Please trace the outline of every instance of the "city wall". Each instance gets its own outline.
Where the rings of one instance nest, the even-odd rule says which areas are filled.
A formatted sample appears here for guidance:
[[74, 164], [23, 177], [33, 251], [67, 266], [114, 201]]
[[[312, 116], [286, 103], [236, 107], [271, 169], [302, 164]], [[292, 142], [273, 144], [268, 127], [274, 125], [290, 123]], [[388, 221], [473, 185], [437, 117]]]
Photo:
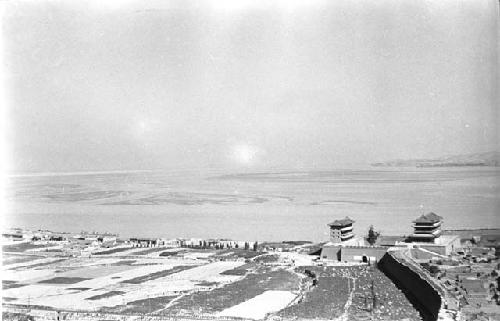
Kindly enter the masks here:
[[412, 266], [412, 263], [406, 260], [401, 256], [402, 252], [387, 252], [378, 263], [378, 268], [387, 276], [391, 279], [396, 286], [402, 290], [409, 300], [420, 313], [424, 321], [433, 321], [438, 319], [438, 315], [440, 311], [442, 302], [441, 295], [438, 289], [435, 288], [420, 269], [419, 267]]

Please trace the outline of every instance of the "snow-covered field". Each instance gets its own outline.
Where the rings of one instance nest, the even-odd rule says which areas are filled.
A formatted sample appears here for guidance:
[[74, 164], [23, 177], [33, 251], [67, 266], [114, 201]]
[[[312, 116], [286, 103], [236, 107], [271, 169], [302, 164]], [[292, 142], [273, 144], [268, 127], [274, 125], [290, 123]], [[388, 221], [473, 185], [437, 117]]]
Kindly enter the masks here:
[[286, 307], [296, 296], [296, 295], [289, 291], [267, 291], [265, 292], [237, 305], [231, 307], [220, 312], [217, 316], [226, 316], [246, 318], [257, 319], [263, 319], [267, 313], [276, 312]]

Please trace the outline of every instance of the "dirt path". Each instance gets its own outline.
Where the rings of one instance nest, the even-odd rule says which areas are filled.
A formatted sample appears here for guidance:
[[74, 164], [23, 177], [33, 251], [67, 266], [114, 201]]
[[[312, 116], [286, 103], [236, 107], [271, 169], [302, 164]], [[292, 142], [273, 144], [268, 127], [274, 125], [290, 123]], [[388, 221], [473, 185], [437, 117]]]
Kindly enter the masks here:
[[165, 305], [164, 307], [152, 312], [151, 314], [153, 315], [165, 310], [166, 310], [172, 306], [175, 302], [184, 297], [195, 292], [196, 291], [190, 291], [188, 292], [183, 294], [175, 298]]
[[350, 280], [352, 280], [352, 286], [350, 290], [349, 296], [344, 307], [344, 311], [342, 315], [338, 318], [338, 320], [343, 321], [349, 321], [349, 316], [348, 312], [351, 305], [352, 305], [352, 301], [353, 299], [356, 286], [356, 278], [349, 278], [347, 279], [350, 285]]

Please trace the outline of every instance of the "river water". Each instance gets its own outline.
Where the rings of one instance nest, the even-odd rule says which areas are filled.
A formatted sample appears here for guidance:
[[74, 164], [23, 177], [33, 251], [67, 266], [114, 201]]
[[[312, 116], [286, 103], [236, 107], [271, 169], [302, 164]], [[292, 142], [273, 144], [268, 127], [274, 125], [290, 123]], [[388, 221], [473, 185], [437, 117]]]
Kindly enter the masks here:
[[411, 221], [423, 213], [432, 211], [444, 217], [444, 228], [471, 228], [500, 227], [500, 170], [496, 168], [457, 167], [453, 168], [363, 168], [354, 169], [283, 171], [234, 174], [217, 171], [157, 171], [71, 174], [59, 175], [18, 176], [9, 178], [5, 220], [7, 226], [75, 232], [84, 231], [114, 232], [123, 237], [141, 236], [174, 238], [179, 237], [228, 238], [240, 240], [305, 240], [320, 241], [328, 239], [327, 223], [348, 216], [355, 220], [354, 233], [364, 236], [371, 224], [384, 235], [407, 234], [411, 233]]

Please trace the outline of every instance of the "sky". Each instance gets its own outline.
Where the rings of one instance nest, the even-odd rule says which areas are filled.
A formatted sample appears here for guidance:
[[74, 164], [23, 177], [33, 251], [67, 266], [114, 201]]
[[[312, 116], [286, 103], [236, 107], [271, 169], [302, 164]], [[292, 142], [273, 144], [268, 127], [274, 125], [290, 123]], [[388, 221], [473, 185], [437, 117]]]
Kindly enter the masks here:
[[2, 35], [2, 58], [6, 108], [6, 130], [9, 171], [27, 172], [187, 168], [216, 168], [242, 170], [268, 168], [322, 168], [366, 164], [382, 160], [418, 158], [499, 150], [498, 77], [498, 0], [442, 1], [321, 1], [276, 0], [88, 1], [12, 1], [3, 4]]

